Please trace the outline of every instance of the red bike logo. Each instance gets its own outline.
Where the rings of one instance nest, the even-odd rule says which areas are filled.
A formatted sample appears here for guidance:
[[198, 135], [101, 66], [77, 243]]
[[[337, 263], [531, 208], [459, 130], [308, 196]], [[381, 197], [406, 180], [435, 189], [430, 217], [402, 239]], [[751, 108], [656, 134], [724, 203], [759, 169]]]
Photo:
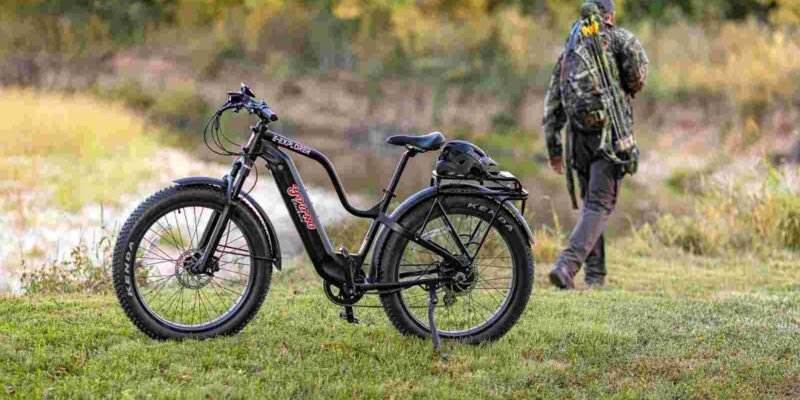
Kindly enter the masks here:
[[296, 183], [286, 191], [292, 197], [292, 201], [295, 207], [296, 212], [301, 219], [306, 225], [309, 230], [316, 230], [316, 225], [310, 212], [301, 193], [300, 193], [298, 185]]

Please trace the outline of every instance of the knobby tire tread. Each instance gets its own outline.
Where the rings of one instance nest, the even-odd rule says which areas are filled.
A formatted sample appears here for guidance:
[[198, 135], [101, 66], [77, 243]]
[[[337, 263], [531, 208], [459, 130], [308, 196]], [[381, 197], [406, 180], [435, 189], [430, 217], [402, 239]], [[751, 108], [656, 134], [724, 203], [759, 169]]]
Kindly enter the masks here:
[[[250, 296], [256, 296], [255, 302], [250, 308], [246, 315], [233, 325], [221, 330], [222, 326], [211, 329], [208, 333], [204, 332], [189, 334], [179, 332], [175, 335], [162, 335], [151, 328], [150, 324], [159, 324], [148, 317], [143, 318], [134, 311], [131, 303], [132, 299], [126, 293], [124, 265], [123, 266], [125, 254], [132, 230], [147, 212], [163, 202], [168, 202], [170, 198], [182, 192], [195, 191], [211, 191], [224, 197], [224, 193], [219, 187], [210, 185], [192, 185], [190, 186], [173, 186], [162, 190], [151, 196], [138, 206], [126, 221], [121, 230], [116, 243], [113, 255], [113, 284], [116, 295], [126, 315], [138, 329], [152, 339], [161, 340], [194, 338], [199, 339], [207, 339], [222, 335], [232, 335], [238, 333], [254, 319], [265, 299], [270, 289], [272, 266], [268, 265], [265, 269], [263, 282], [254, 282], [254, 286], [248, 297], [243, 300], [242, 307], [249, 301]], [[249, 214], [255, 221], [260, 221], [259, 216], [244, 201], [237, 204], [245, 214]], [[267, 252], [272, 252], [268, 242], [262, 238], [253, 238], [254, 242], [264, 240]], [[241, 307], [237, 312], [242, 312]], [[230, 317], [235, 318], [236, 314]]]

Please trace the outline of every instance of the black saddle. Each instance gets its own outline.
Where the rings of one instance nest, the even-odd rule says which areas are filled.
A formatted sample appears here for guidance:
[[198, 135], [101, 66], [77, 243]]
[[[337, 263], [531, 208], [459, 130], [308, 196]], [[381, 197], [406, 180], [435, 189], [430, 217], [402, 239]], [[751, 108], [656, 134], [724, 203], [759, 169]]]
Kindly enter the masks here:
[[388, 144], [402, 146], [410, 147], [423, 152], [440, 149], [446, 140], [443, 134], [439, 132], [434, 132], [426, 135], [418, 136], [401, 135], [389, 137], [386, 141]]

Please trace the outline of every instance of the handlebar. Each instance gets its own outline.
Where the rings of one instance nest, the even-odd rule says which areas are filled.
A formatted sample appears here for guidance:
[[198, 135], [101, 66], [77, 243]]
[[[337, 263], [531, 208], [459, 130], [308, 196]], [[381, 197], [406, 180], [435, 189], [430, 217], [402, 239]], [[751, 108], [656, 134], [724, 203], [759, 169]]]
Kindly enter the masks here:
[[237, 92], [228, 92], [228, 102], [222, 109], [234, 109], [238, 112], [241, 108], [247, 110], [250, 114], [254, 114], [259, 117], [262, 121], [269, 123], [278, 121], [278, 117], [276, 113], [271, 110], [264, 100], [258, 101], [254, 98], [255, 96], [251, 89], [244, 84], [241, 84], [241, 89]]

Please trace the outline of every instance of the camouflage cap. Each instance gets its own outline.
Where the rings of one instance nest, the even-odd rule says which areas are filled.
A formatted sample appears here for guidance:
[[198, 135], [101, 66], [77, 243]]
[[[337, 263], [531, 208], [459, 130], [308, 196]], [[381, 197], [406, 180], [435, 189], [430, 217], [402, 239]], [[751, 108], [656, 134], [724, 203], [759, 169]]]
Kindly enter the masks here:
[[610, 14], [615, 12], [615, 6], [613, 0], [590, 0], [589, 2], [593, 4], [596, 4], [600, 9], [601, 13], [606, 14]]

